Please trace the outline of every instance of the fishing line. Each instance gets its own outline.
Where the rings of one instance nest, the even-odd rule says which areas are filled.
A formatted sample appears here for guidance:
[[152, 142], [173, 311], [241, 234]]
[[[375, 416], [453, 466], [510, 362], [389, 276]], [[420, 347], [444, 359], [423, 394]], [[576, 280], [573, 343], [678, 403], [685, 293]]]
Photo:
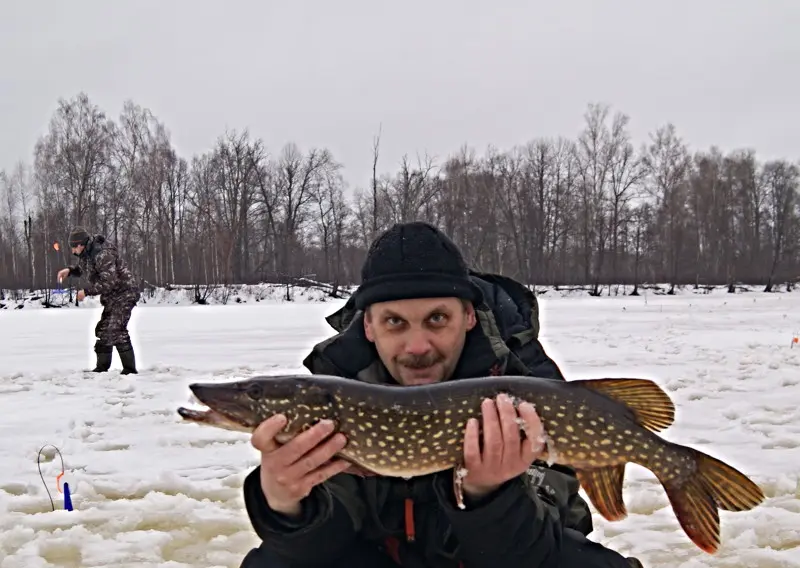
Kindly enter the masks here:
[[[75, 299], [75, 306], [77, 307], [80, 305], [77, 296], [77, 292], [78, 288], [73, 279], [74, 278], [72, 274], [69, 274], [66, 278], [66, 287], [63, 286], [61, 281], [59, 281], [59, 289], [62, 296], [62, 306], [63, 304], [63, 294], [69, 291], [70, 297], [73, 291], [73, 286], [76, 294]], [[57, 239], [53, 244], [53, 248], [58, 254], [61, 250], [61, 247]]]
[[63, 456], [58, 448], [51, 444], [46, 444], [40, 448], [37, 457], [37, 467], [41, 478], [51, 503], [52, 510], [55, 511], [55, 505], [52, 496], [49, 491], [48, 487], [41, 470], [41, 460], [42, 452], [46, 446], [50, 446], [58, 453], [61, 463], [61, 473], [56, 477], [57, 487], [61, 492], [60, 486], [58, 484], [65, 473], [65, 470]]

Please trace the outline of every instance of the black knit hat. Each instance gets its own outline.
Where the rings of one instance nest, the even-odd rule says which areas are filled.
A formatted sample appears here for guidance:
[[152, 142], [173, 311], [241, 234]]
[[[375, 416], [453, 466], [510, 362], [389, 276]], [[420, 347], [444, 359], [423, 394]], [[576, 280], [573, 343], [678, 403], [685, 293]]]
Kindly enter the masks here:
[[483, 300], [481, 292], [470, 280], [468, 268], [458, 247], [444, 234], [431, 225], [421, 221], [394, 225], [372, 243], [362, 269], [362, 282], [354, 296], [356, 308], [362, 310], [368, 305], [379, 302], [428, 297], [458, 297], [477, 303]]
[[83, 228], [80, 227], [75, 229], [70, 233], [69, 238], [69, 246], [74, 247], [80, 245], [86, 245], [91, 235]]

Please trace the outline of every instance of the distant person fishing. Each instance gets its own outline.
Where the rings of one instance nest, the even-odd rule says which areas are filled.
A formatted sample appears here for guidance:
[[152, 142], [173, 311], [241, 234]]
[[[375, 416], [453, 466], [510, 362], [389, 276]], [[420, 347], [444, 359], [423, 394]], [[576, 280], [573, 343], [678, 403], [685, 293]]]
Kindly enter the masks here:
[[92, 235], [84, 228], [77, 228], [69, 234], [69, 244], [72, 254], [78, 258], [76, 265], [61, 269], [57, 274], [58, 281], [62, 282], [67, 276], [85, 277], [88, 284], [77, 291], [77, 300], [81, 301], [88, 296], [99, 296], [103, 309], [100, 319], [95, 328], [96, 342], [94, 348], [97, 359], [93, 372], [105, 372], [110, 369], [114, 346], [117, 350], [123, 367], [121, 374], [137, 374], [134, 349], [127, 328], [133, 309], [140, 298], [140, 292], [133, 274], [122, 259], [116, 246], [100, 234]]

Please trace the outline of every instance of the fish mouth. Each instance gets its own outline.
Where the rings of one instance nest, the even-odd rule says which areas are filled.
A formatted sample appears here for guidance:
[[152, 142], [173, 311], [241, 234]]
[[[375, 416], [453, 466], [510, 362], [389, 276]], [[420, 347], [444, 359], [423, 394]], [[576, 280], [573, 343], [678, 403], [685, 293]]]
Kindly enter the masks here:
[[[225, 412], [221, 409], [212, 407], [212, 401], [217, 398], [216, 402], [223, 402], [223, 407], [225, 401], [217, 399], [220, 393], [219, 385], [192, 384], [188, 386], [193, 394], [192, 401], [199, 404], [201, 409], [195, 409], [182, 406], [177, 409], [178, 413], [185, 421], [238, 432], [251, 433], [255, 427], [250, 427], [234, 416]], [[213, 396], [214, 392], [218, 396]]]
[[183, 407], [177, 409], [178, 414], [186, 421], [195, 423], [238, 432], [251, 433], [253, 429], [246, 426], [218, 411], [211, 409], [200, 409], [200, 410]]

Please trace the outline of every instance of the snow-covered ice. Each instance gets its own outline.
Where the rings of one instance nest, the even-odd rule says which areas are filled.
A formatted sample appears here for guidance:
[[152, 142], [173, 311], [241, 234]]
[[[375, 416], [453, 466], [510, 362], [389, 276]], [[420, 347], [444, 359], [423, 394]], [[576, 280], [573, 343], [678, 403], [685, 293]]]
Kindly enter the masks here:
[[[312, 344], [333, 332], [322, 319], [342, 302], [269, 302], [215, 306], [143, 306], [135, 310], [131, 326], [141, 370], [140, 375], [121, 377], [116, 357], [111, 373], [98, 376], [81, 371], [93, 363], [91, 348], [99, 308], [1, 311], [0, 321], [0, 568], [75, 567], [236, 567], [257, 540], [248, 523], [240, 494], [243, 477], [258, 461], [247, 435], [182, 423], [174, 409], [190, 401], [188, 382], [235, 379], [255, 374], [300, 371], [302, 359]], [[553, 296], [552, 291], [540, 297], [544, 344], [570, 378], [629, 376], [654, 378], [671, 394], [677, 406], [676, 423], [662, 434], [727, 461], [755, 478], [769, 499], [754, 511], [738, 513], [721, 512], [723, 546], [714, 557], [699, 551], [680, 530], [662, 489], [648, 470], [628, 465], [624, 495], [630, 517], [612, 524], [595, 515], [595, 531], [591, 537], [639, 559], [648, 567], [800, 567], [800, 345], [790, 348], [793, 332], [800, 330], [800, 293], [759, 293], [597, 298]], [[58, 510], [53, 511], [37, 470], [37, 453], [44, 444], [55, 444], [63, 453], [75, 511], [64, 511], [56, 485], [60, 460], [49, 450], [41, 468]]]

